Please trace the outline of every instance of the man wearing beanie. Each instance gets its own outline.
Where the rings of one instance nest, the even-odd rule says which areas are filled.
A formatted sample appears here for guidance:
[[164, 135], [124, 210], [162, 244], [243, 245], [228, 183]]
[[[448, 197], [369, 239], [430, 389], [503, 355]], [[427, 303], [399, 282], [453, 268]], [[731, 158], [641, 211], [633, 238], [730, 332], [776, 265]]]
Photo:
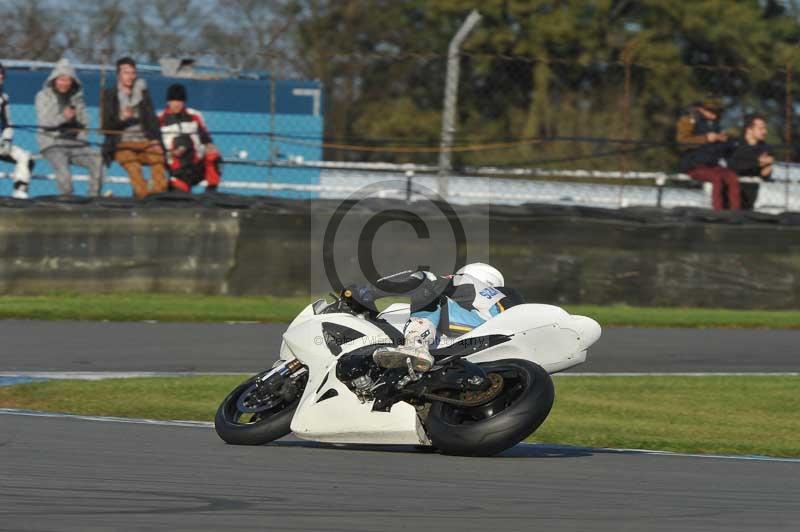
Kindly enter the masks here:
[[[138, 198], [143, 198], [152, 193], [167, 192], [167, 187], [164, 154], [159, 125], [145, 80], [137, 77], [136, 62], [128, 56], [117, 60], [117, 86], [103, 90], [102, 105], [102, 127], [106, 135], [103, 147], [103, 154], [106, 164], [116, 161], [125, 169], [129, 176], [134, 196]], [[142, 170], [143, 165], [150, 166], [152, 178], [149, 187]]]
[[5, 79], [6, 70], [0, 62], [0, 160], [15, 164], [15, 169], [13, 174], [14, 182], [14, 189], [11, 196], [20, 199], [28, 199], [28, 186], [30, 179], [30, 173], [33, 163], [29, 152], [13, 144], [13, 129], [10, 114], [10, 101], [8, 95], [2, 91]]
[[220, 180], [220, 172], [219, 167], [220, 155], [213, 143], [201, 113], [186, 106], [187, 92], [182, 84], [173, 84], [168, 88], [166, 97], [167, 107], [158, 115], [163, 140], [167, 150], [167, 160], [171, 175], [170, 188], [190, 193], [192, 187], [205, 180], [206, 184], [206, 191], [216, 191]]

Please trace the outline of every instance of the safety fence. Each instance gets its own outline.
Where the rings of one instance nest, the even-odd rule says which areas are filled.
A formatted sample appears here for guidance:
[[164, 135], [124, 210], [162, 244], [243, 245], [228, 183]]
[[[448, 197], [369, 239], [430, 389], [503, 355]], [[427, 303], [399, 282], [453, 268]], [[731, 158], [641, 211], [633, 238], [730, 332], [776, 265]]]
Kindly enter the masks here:
[[[331, 161], [308, 161], [297, 158], [285, 162], [255, 161], [234, 161], [235, 166], [249, 166], [252, 173], [261, 172], [260, 179], [238, 179], [227, 174], [219, 189], [224, 192], [251, 195], [264, 195], [299, 199], [310, 198], [345, 199], [362, 189], [388, 181], [403, 180], [406, 184], [400, 192], [391, 187], [385, 194], [393, 199], [412, 201], [433, 192], [446, 201], [459, 204], [482, 204], [519, 205], [529, 203], [546, 203], [558, 205], [581, 205], [608, 208], [622, 208], [635, 206], [711, 208], [711, 186], [692, 181], [686, 174], [669, 174], [661, 172], [622, 172], [590, 170], [557, 170], [542, 168], [499, 169], [490, 167], [468, 168], [465, 174], [447, 176], [448, 190], [442, 190], [441, 177], [434, 166], [386, 163], [346, 163]], [[800, 210], [800, 164], [777, 164], [772, 181], [764, 181], [756, 177], [740, 177], [743, 186], [759, 186], [759, 193], [754, 209], [761, 212], [774, 213]], [[126, 175], [106, 175], [106, 195], [128, 196], [129, 181]], [[31, 188], [32, 194], [39, 196], [55, 193], [54, 175], [35, 174]], [[278, 176], [290, 171], [316, 176], [313, 180], [264, 179], [268, 167]], [[13, 174], [0, 171], [0, 196], [10, 194]], [[86, 190], [89, 175], [76, 173], [73, 177], [78, 194]], [[114, 195], [113, 190], [123, 191]]]
[[[489, 52], [468, 40], [459, 55], [458, 116], [450, 148], [452, 172], [440, 173], [443, 99], [447, 56], [442, 53], [372, 52], [333, 57], [337, 66], [351, 61], [354, 66], [310, 80], [314, 70], [304, 70], [281, 55], [270, 55], [266, 63], [274, 68], [266, 77], [223, 79], [196, 73], [191, 79], [164, 76], [161, 67], [141, 68], [161, 109], [167, 84], [180, 81], [189, 87], [189, 105], [202, 111], [226, 162], [223, 178], [226, 192], [261, 193], [299, 198], [326, 196], [332, 187], [356, 189], [365, 178], [374, 179], [393, 173], [403, 179], [408, 170], [417, 175], [439, 173], [445, 181], [461, 179], [480, 189], [492, 189], [494, 194], [473, 201], [510, 200], [624, 207], [628, 205], [709, 205], [708, 193], [699, 185], [675, 176], [681, 147], [675, 142], [675, 122], [693, 101], [716, 97], [724, 107], [722, 123], [733, 139], [740, 135], [745, 114], [762, 112], [769, 126], [768, 141], [777, 161], [772, 182], [761, 184], [756, 209], [771, 212], [797, 209], [794, 180], [783, 171], [799, 160], [796, 111], [797, 62], [790, 56], [779, 66], [689, 63], [676, 60], [658, 63], [644, 44], [605, 60], [580, 61], [544, 55], [519, 55]], [[48, 63], [20, 65], [10, 64], [5, 91], [11, 94], [18, 131], [15, 141], [27, 149], [36, 152], [33, 96], [47, 74]], [[112, 67], [79, 65], [92, 124], [98, 124], [99, 89], [115, 84]], [[121, 167], [111, 166], [108, 190], [115, 195], [129, 195]], [[55, 194], [54, 184], [41, 179], [33, 188], [35, 194]], [[413, 166], [376, 171], [366, 163]], [[52, 173], [45, 160], [40, 162], [35, 173], [46, 176]], [[447, 198], [467, 197], [445, 184]], [[0, 179], [0, 195], [10, 193], [10, 182]], [[89, 141], [99, 145], [103, 136], [95, 131]], [[493, 184], [472, 178], [499, 179]]]
[[[250, 183], [314, 183], [319, 173], [312, 169], [290, 169], [282, 173], [273, 166], [232, 163], [283, 159], [289, 156], [320, 160], [322, 153], [319, 144], [323, 134], [322, 87], [314, 80], [275, 79], [269, 75], [203, 78], [165, 76], [161, 68], [141, 65], [138, 73], [146, 82], [157, 113], [166, 107], [166, 90], [172, 83], [181, 83], [187, 88], [188, 106], [200, 111], [218, 149], [229, 164], [226, 170], [226, 179]], [[55, 64], [42, 62], [4, 61], [7, 71], [3, 90], [10, 95], [14, 129], [14, 143], [34, 154], [38, 152], [37, 134], [43, 133], [38, 126], [34, 102], [36, 94], [46, 83]], [[101, 91], [117, 86], [113, 66], [77, 64], [75, 68], [83, 92], [88, 114], [88, 146], [100, 149], [105, 132], [100, 129]], [[119, 196], [131, 195], [127, 182], [113, 178], [127, 175], [120, 166], [114, 162], [106, 173], [111, 177], [105, 191]], [[53, 180], [39, 180], [30, 187], [35, 195], [58, 194]], [[38, 157], [35, 173], [40, 176], [50, 176], [54, 170], [45, 158]], [[0, 194], [10, 194], [10, 183], [0, 181]], [[86, 190], [79, 179], [76, 193], [85, 194]], [[7, 174], [12, 169], [0, 161]]]

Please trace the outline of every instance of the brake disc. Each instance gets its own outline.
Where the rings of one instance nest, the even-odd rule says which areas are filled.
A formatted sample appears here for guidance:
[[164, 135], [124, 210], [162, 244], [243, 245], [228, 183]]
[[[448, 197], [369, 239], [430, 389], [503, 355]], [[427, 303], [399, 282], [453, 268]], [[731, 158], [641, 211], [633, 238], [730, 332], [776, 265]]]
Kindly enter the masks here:
[[237, 401], [237, 409], [243, 413], [258, 413], [272, 408], [282, 402], [282, 398], [269, 395], [266, 397], [260, 397], [258, 394], [258, 384], [254, 384], [243, 393], [240, 396]]

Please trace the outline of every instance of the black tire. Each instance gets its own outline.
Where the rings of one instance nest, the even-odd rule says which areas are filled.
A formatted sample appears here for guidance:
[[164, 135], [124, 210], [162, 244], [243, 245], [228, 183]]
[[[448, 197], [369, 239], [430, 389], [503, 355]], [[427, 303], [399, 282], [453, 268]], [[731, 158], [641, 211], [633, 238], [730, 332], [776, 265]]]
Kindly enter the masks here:
[[504, 387], [497, 398], [480, 407], [462, 407], [440, 402], [433, 402], [424, 426], [432, 444], [446, 454], [470, 456], [492, 456], [515, 445], [534, 432], [547, 418], [554, 400], [554, 387], [551, 377], [541, 366], [525, 360], [510, 359], [479, 364], [488, 373], [498, 373], [504, 377]]
[[[241, 396], [253, 387], [256, 379], [263, 374], [259, 374], [250, 378], [238, 386], [223, 400], [218, 409], [214, 421], [215, 429], [220, 438], [227, 443], [237, 445], [263, 445], [287, 435], [291, 432], [290, 424], [300, 400], [303, 390], [299, 390], [295, 399], [289, 402], [283, 401], [268, 410], [258, 414], [258, 416], [252, 415], [249, 421], [243, 422], [242, 417], [246, 415], [239, 410], [238, 403]], [[303, 377], [300, 382], [305, 386], [307, 378]]]

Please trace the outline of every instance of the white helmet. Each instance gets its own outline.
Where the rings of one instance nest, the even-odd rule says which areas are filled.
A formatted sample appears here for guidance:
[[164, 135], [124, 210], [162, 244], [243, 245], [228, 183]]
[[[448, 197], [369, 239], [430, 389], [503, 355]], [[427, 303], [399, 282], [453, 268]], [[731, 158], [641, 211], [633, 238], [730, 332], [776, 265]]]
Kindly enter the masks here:
[[485, 283], [493, 287], [500, 287], [505, 286], [504, 278], [501, 272], [495, 268], [485, 263], [476, 262], [476, 263], [467, 264], [456, 272], [457, 275], [468, 275]]

